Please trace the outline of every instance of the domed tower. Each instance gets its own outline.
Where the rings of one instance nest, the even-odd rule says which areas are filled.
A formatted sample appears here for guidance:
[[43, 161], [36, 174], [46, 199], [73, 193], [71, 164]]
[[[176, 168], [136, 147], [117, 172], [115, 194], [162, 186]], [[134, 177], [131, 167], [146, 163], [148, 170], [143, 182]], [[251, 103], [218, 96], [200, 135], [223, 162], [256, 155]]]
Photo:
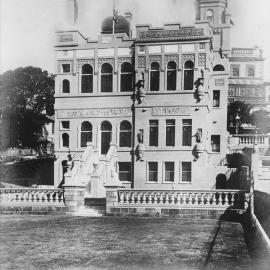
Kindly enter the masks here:
[[231, 15], [227, 11], [228, 4], [228, 0], [196, 0], [196, 17], [197, 21], [209, 21], [213, 27], [213, 31], [214, 35], [213, 43], [214, 51], [220, 52], [221, 56], [229, 56], [231, 51], [231, 46], [230, 42], [231, 36], [231, 28], [233, 24], [231, 19]]
[[116, 34], [120, 33], [124, 33], [131, 37], [131, 28], [130, 23], [131, 25], [132, 14], [128, 12], [129, 13], [125, 13], [125, 16], [119, 15], [117, 15], [116, 19], [114, 16], [110, 16], [104, 19], [102, 23], [101, 29], [101, 33], [104, 34], [111, 34], [115, 33]]

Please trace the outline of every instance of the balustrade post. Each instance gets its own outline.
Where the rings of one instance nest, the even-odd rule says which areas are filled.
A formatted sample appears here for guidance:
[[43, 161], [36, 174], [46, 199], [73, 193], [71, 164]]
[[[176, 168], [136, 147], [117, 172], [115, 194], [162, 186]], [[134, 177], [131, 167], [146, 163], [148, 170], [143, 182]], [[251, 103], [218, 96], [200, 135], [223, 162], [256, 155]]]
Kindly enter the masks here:
[[68, 213], [72, 215], [76, 215], [76, 214], [79, 210], [84, 204], [84, 192], [86, 187], [83, 185], [73, 185], [65, 184], [64, 187], [64, 193], [65, 203], [68, 209]]

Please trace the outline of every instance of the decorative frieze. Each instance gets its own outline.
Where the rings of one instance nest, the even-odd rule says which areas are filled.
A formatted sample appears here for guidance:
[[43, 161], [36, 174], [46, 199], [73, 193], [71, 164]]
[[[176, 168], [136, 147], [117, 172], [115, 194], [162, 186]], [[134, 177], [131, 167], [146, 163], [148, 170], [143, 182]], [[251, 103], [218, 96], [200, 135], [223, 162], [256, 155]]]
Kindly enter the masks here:
[[225, 79], [215, 79], [215, 85], [218, 86], [224, 86], [225, 84]]
[[178, 63], [178, 55], [165, 55], [165, 63], [166, 67], [167, 65], [170, 61], [174, 61], [177, 65]]
[[145, 68], [146, 66], [146, 57], [144, 56], [138, 56], [138, 68]]
[[127, 62], [131, 64], [132, 64], [132, 58], [130, 57], [120, 57], [122, 58], [118, 58], [118, 62], [120, 67], [123, 63]]
[[97, 118], [102, 117], [100, 118], [113, 117], [127, 117], [131, 116], [131, 109], [129, 108], [106, 108], [108, 109], [102, 108], [94, 108], [96, 109], [92, 109], [72, 110], [61, 110], [57, 111], [57, 117], [60, 118], [70, 118], [68, 119], [77, 118], [93, 118], [93, 117]]
[[190, 107], [176, 106], [172, 106], [174, 107], [156, 107], [152, 108], [152, 115], [155, 116], [164, 116], [168, 115], [175, 116], [186, 116], [191, 114]]
[[206, 62], [206, 54], [204, 53], [199, 53], [198, 58], [198, 65], [201, 66], [205, 66]]
[[152, 55], [150, 56], [149, 57], [149, 62], [150, 64], [154, 62], [156, 62], [160, 64], [161, 66], [161, 55]]
[[65, 64], [70, 64], [70, 72], [67, 73], [73, 73], [73, 65], [74, 61], [72, 60], [59, 60], [61, 61], [57, 61], [57, 69], [58, 73], [63, 73], [62, 70], [62, 65]]
[[182, 57], [182, 64], [183, 66], [185, 62], [190, 60], [194, 62], [195, 64], [195, 55], [193, 54], [183, 54]]
[[93, 59], [79, 59], [81, 60], [77, 60], [76, 63], [76, 72], [78, 73], [81, 68], [84, 64], [90, 64], [93, 68], [94, 70], [95, 68], [95, 60]]
[[98, 61], [98, 67], [100, 68], [102, 64], [107, 63], [111, 64], [114, 68], [115, 59], [113, 58], [99, 58]]
[[139, 39], [161, 39], [175, 37], [177, 38], [182, 37], [199, 36], [203, 36], [204, 34], [204, 29], [202, 28], [181, 28], [183, 29], [169, 30], [164, 30], [156, 31], [158, 30], [152, 31], [144, 31], [139, 33]]

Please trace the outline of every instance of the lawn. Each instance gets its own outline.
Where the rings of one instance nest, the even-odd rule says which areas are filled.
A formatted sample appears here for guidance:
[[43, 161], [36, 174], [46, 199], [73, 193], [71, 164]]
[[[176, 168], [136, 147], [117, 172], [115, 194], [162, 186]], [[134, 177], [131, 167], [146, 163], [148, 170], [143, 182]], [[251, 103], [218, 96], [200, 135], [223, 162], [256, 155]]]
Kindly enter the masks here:
[[64, 216], [59, 217], [47, 216], [15, 216], [0, 216], [0, 244], [1, 270], [6, 269], [121, 269], [199, 269], [260, 269], [269, 269], [267, 263], [260, 259], [251, 258], [248, 254], [241, 225], [237, 223], [221, 222], [220, 227], [218, 221], [212, 220], [196, 220], [125, 218], [105, 218], [72, 217]]

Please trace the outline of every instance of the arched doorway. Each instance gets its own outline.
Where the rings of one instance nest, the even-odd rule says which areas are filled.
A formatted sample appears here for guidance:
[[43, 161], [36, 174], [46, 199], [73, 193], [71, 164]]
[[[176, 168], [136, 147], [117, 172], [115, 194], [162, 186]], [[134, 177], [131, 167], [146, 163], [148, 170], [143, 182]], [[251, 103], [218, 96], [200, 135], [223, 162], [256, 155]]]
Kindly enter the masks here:
[[108, 150], [109, 150], [110, 146], [112, 131], [112, 127], [111, 123], [107, 121], [103, 121], [101, 124], [101, 154], [107, 154]]

